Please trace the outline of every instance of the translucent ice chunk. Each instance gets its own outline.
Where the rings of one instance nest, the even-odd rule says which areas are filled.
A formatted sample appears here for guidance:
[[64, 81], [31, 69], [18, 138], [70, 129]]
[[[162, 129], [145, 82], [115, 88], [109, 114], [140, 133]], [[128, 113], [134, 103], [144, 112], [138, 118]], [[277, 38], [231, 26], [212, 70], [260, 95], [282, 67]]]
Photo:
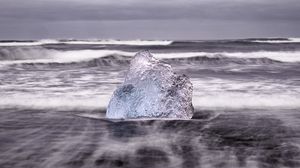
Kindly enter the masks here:
[[178, 75], [174, 73], [170, 65], [161, 62], [153, 57], [150, 52], [146, 51], [138, 52], [131, 62], [130, 67], [125, 79], [124, 83], [115, 90], [109, 103], [106, 114], [106, 118], [119, 119], [150, 118], [171, 118], [190, 119], [193, 114], [192, 95], [193, 87], [188, 77], [184, 75]]

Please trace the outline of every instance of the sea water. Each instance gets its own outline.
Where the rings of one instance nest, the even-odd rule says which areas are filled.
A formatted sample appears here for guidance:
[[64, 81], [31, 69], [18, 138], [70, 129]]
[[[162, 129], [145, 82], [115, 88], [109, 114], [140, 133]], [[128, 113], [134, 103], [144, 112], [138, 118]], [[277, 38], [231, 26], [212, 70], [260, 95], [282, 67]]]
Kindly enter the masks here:
[[[300, 167], [300, 40], [296, 38], [284, 39], [261, 39], [178, 41], [159, 41], [133, 40], [129, 41], [107, 40], [51, 40], [29, 41], [0, 41], [0, 167], [148, 167], [260, 167]], [[176, 72], [189, 76], [193, 84], [193, 102], [195, 113], [192, 120], [105, 120], [105, 111], [112, 93], [123, 81], [130, 62], [135, 53], [142, 50], [149, 50], [157, 58], [171, 65]]]

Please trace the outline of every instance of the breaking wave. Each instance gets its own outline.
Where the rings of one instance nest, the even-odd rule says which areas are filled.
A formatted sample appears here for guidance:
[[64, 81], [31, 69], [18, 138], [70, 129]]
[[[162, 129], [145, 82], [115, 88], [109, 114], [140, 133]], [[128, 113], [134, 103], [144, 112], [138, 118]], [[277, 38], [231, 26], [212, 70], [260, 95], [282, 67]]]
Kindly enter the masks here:
[[37, 46], [49, 44], [58, 44], [59, 42], [58, 40], [46, 39], [42, 39], [44, 40], [34, 41], [0, 41], [0, 46], [9, 46], [7, 47], [12, 46]]
[[172, 41], [162, 40], [163, 41], [155, 40], [121, 40], [103, 40], [99, 41], [95, 40], [96, 41], [63, 41], [60, 43], [69, 44], [91, 44], [108, 45], [127, 45], [140, 46], [144, 46], [161, 45], [169, 45], [173, 42]]
[[174, 41], [162, 40], [61, 40], [43, 39], [45, 40], [33, 41], [0, 41], [0, 46], [38, 46], [52, 44], [69, 44], [88, 45], [124, 45], [143, 46], [148, 46], [165, 45], [169, 45]]
[[300, 43], [300, 38], [269, 38], [267, 39], [256, 39], [250, 40], [251, 42], [262, 43]]
[[[4, 48], [0, 49], [0, 65], [36, 64], [59, 64], [63, 65], [70, 64], [80, 64], [93, 66], [114, 65], [128, 65], [131, 58], [134, 56], [135, 52], [129, 52], [117, 50], [79, 50], [63, 51], [41, 48], [43, 47], [28, 48]], [[288, 52], [274, 52], [260, 51], [258, 52], [231, 52], [233, 53], [225, 52], [214, 53], [200, 52], [170, 53], [154, 53], [154, 56], [169, 63], [204, 64], [208, 63], [226, 64], [230, 63], [239, 64], [269, 64], [285, 62], [300, 62], [300, 51]]]

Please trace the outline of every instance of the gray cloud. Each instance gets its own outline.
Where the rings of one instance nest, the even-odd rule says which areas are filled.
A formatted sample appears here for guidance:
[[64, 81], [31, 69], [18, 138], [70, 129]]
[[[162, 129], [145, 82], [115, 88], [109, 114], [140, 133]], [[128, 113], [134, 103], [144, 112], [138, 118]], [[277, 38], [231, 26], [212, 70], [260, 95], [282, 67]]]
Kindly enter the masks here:
[[51, 20], [115, 20], [160, 19], [225, 19], [262, 20], [266, 20], [270, 19], [275, 20], [291, 20], [300, 21], [300, 4], [298, 0], [287, 0], [283, 1], [275, 0], [256, 1], [226, 0], [194, 1], [188, 1], [187, 3], [183, 3], [184, 1], [171, 0], [164, 3], [157, 1], [152, 2], [148, 1], [127, 0], [108, 2], [110, 1], [91, 1], [65, 0], [61, 1], [37, 0], [29, 0], [24, 3], [24, 1], [16, 0], [11, 0], [7, 2], [5, 1], [0, 2], [0, 17], [8, 19]]
[[[120, 0], [116, 1], [106, 0], [27, 0], [25, 4], [24, 0], [0, 0], [0, 23], [2, 27], [0, 31], [1, 36], [14, 33], [20, 34], [19, 26], [23, 27], [29, 31], [32, 24], [38, 27], [45, 27], [43, 31], [39, 29], [41, 35], [50, 34], [60, 34], [56, 28], [61, 29], [74, 29], [74, 25], [80, 24], [89, 24], [99, 28], [102, 26], [111, 30], [118, 30], [126, 34], [126, 30], [120, 28], [120, 26], [131, 28], [126, 24], [141, 24], [148, 20], [147, 23], [158, 24], [162, 24], [164, 20], [176, 27], [169, 28], [169, 32], [180, 33], [177, 27], [181, 27], [182, 21], [196, 27], [201, 26], [206, 26], [210, 27], [215, 25], [227, 27], [230, 22], [234, 30], [239, 29], [235, 25], [243, 23], [244, 27], [248, 23], [248, 28], [253, 27], [249, 24], [255, 25], [256, 34], [260, 35], [266, 25], [281, 25], [290, 24], [285, 30], [278, 30], [278, 34], [284, 34], [299, 35], [298, 31], [293, 29], [298, 28], [300, 21], [300, 4], [298, 0], [250, 0], [246, 1], [242, 0], [191, 0], [187, 1], [173, 0], [166, 1], [156, 0]], [[154, 34], [144, 29], [145, 33], [140, 33], [141, 38], [150, 34]], [[74, 32], [74, 36], [85, 30], [82, 28], [75, 30], [79, 33]], [[134, 29], [138, 29], [136, 25], [130, 25]], [[44, 25], [53, 25], [52, 30], [51, 28]], [[183, 28], [188, 30], [188, 24]], [[157, 25], [158, 29], [164, 27]], [[186, 33], [183, 29], [181, 33]], [[198, 33], [195, 29], [194, 34]], [[208, 30], [202, 30], [210, 33]], [[244, 32], [252, 32], [250, 30]]]

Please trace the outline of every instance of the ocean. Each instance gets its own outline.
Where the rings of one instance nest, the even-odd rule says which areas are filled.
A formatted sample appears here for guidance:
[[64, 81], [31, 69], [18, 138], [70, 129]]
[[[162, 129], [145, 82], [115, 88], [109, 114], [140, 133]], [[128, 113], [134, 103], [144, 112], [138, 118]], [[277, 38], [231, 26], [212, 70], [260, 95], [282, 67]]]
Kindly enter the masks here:
[[[66, 167], [79, 168], [103, 167], [154, 168], [175, 168], [179, 167], [188, 168], [231, 168], [238, 167], [255, 168], [300, 167], [300, 38], [253, 38], [249, 39], [180, 41], [160, 40], [133, 40], [129, 41], [113, 40], [26, 40], [20, 41], [12, 40], [0, 41], [0, 168], [17, 168], [21, 167], [40, 168]], [[157, 58], [171, 65], [175, 72], [189, 76], [193, 84], [193, 103], [196, 112], [191, 120], [109, 120], [105, 118], [106, 108], [113, 92], [123, 81], [130, 62], [135, 53], [147, 49]]]

